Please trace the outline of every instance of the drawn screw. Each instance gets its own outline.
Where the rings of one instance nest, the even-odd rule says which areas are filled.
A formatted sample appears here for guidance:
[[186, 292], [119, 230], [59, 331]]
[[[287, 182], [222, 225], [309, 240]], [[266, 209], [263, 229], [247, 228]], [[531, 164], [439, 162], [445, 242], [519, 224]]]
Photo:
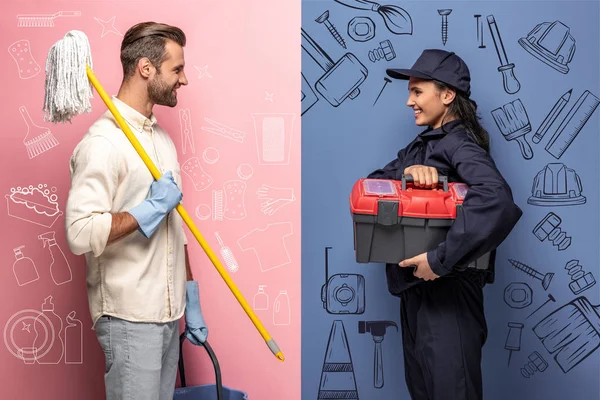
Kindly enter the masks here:
[[317, 18], [314, 20], [318, 23], [323, 24], [326, 26], [330, 33], [337, 42], [345, 49], [347, 48], [344, 40], [335, 27], [329, 20], [329, 10], [327, 10]]
[[487, 48], [484, 44], [483, 24], [483, 23], [480, 19], [481, 15], [479, 14], [475, 14], [474, 17], [476, 18], [477, 26], [477, 37], [480, 44], [479, 43], [479, 48]]
[[388, 61], [393, 60], [396, 56], [394, 49], [390, 40], [385, 40], [379, 43], [380, 47], [374, 49], [368, 52], [368, 56], [371, 61], [375, 62], [384, 58]]
[[448, 25], [447, 16], [453, 11], [450, 9], [438, 9], [438, 13], [442, 16], [442, 39], [443, 45], [445, 45], [447, 41], [448, 31]]
[[535, 310], [530, 314], [525, 318], [527, 319], [530, 317], [551, 301], [554, 302], [556, 301], [552, 294], [548, 294], [548, 300], [547, 300]]
[[542, 372], [546, 370], [548, 366], [548, 364], [538, 352], [536, 350], [528, 357], [530, 361], [520, 370], [523, 377], [528, 378], [532, 376], [537, 371]]
[[373, 106], [375, 105], [379, 98], [385, 88], [387, 84], [393, 82], [387, 77], [384, 78], [385, 82], [375, 101], [373, 104]]
[[544, 219], [537, 224], [533, 231], [534, 235], [541, 241], [548, 239], [551, 241], [554, 246], [557, 246], [559, 251], [564, 250], [570, 246], [571, 242], [571, 237], [568, 237], [559, 227], [562, 221], [557, 215], [552, 212], [549, 212]]
[[573, 281], [569, 283], [569, 287], [574, 294], [577, 295], [591, 287], [596, 283], [595, 279], [590, 272], [585, 273], [583, 269], [578, 260], [571, 260], [565, 265], [565, 269], [567, 269], [568, 273], [572, 280]]
[[554, 273], [547, 273], [543, 275], [537, 271], [523, 263], [510, 259], [509, 258], [509, 262], [516, 268], [520, 270], [530, 276], [541, 281], [545, 291], [549, 287], [550, 283], [553, 279]]

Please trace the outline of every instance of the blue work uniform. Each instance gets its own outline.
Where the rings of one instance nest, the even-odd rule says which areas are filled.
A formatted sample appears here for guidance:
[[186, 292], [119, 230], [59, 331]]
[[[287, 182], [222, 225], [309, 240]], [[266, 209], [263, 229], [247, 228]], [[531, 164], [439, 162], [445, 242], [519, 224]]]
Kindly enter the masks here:
[[[493, 263], [496, 247], [502, 243], [522, 216], [522, 210], [514, 203], [511, 189], [499, 171], [490, 155], [474, 141], [465, 128], [462, 120], [456, 119], [436, 129], [428, 128], [397, 154], [397, 158], [384, 167], [369, 174], [369, 178], [401, 180], [405, 168], [414, 165], [423, 165], [436, 168], [438, 174], [447, 176], [449, 182], [465, 182], [469, 187], [461, 211], [447, 233], [445, 241], [426, 255], [432, 271], [441, 277], [429, 282], [414, 277], [412, 268], [400, 267], [396, 264], [385, 265], [389, 292], [401, 298], [401, 320], [406, 381], [413, 400], [482, 399], [481, 350], [488, 336], [483, 307], [483, 288], [486, 282], [492, 282], [494, 277]], [[468, 264], [490, 251], [492, 268], [486, 271], [454, 267]]]

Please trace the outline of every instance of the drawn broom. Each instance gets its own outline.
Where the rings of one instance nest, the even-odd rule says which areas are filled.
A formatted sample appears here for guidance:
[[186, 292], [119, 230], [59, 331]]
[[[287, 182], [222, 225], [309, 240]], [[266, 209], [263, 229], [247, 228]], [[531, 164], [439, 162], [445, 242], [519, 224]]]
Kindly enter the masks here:
[[[71, 30], [50, 48], [46, 64], [46, 73], [44, 111], [44, 119], [53, 123], [62, 122], [70, 122], [74, 116], [91, 111], [91, 105], [89, 100], [92, 96], [92, 86], [94, 87], [141, 158], [156, 180], [160, 179], [161, 174], [147, 154], [93, 73], [91, 51], [88, 39], [84, 33], [76, 30]], [[284, 361], [283, 354], [257, 317], [195, 225], [182, 204], [178, 204], [176, 209], [246, 313], [264, 339], [268, 347], [278, 360]]]

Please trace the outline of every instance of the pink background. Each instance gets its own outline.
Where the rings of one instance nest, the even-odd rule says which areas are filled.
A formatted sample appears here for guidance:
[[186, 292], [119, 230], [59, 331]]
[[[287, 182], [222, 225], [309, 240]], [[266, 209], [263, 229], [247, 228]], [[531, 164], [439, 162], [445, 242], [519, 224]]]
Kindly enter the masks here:
[[[181, 165], [195, 157], [212, 182], [208, 187], [195, 186], [193, 176], [183, 173], [184, 206], [225, 267], [215, 230], [233, 253], [240, 269], [229, 274], [255, 312], [287, 357], [284, 363], [277, 361], [186, 226], [191, 251], [193, 272], [200, 285], [202, 310], [209, 329], [209, 342], [219, 358], [225, 385], [248, 393], [250, 399], [300, 399], [300, 118], [299, 101], [300, 53], [299, 49], [300, 1], [263, 0], [248, 2], [199, 1], [37, 1], [3, 2], [0, 18], [3, 99], [0, 115], [4, 125], [0, 161], [3, 170], [0, 191], [9, 196], [12, 188], [43, 184], [57, 196], [58, 208], [63, 211], [70, 184], [68, 162], [73, 148], [92, 122], [107, 108], [94, 91], [93, 113], [77, 116], [71, 125], [53, 125], [43, 121], [44, 69], [48, 49], [70, 29], [84, 30], [92, 47], [95, 74], [109, 95], [116, 94], [122, 77], [119, 52], [122, 36], [131, 25], [149, 19], [179, 26], [187, 33], [186, 69], [189, 85], [179, 91], [179, 104], [173, 109], [155, 107], [157, 118], [177, 143]], [[0, 376], [3, 382], [1, 398], [22, 399], [104, 398], [104, 357], [91, 326], [85, 286], [85, 260], [70, 253], [64, 235], [64, 216], [31, 222], [39, 216], [29, 209], [18, 210], [12, 200], [4, 198], [0, 219], [1, 233], [0, 256], [6, 266], [0, 270], [0, 333]], [[33, 319], [47, 296], [52, 296], [56, 314], [62, 319], [62, 341], [68, 313], [73, 311], [83, 327], [82, 364], [66, 364], [64, 355], [57, 365], [27, 364], [13, 354], [19, 346], [29, 346], [35, 335]], [[203, 212], [214, 211], [213, 195], [227, 192], [226, 182], [232, 180], [245, 183], [244, 206], [247, 215], [240, 219], [225, 211], [222, 220], [204, 219]], [[185, 350], [187, 386], [214, 383], [214, 372], [204, 349], [186, 343]], [[60, 144], [30, 158], [23, 142], [28, 128], [18, 109], [24, 105], [35, 125], [49, 129]], [[57, 286], [49, 272], [50, 254], [37, 236], [54, 230], [57, 243], [64, 253], [73, 279]], [[60, 11], [81, 11], [81, 16], [55, 18], [53, 27], [18, 27], [17, 14], [51, 14]], [[19, 40], [28, 40], [32, 57], [40, 68], [39, 72], [20, 72], [10, 47]], [[265, 134], [284, 135], [283, 149], [280, 142], [273, 142], [273, 157], [283, 152], [284, 162], [269, 162], [269, 153], [262, 154], [263, 115], [253, 114], [267, 114]], [[34, 264], [39, 278], [24, 285], [28, 265], [13, 270], [15, 248], [19, 247]], [[244, 133], [242, 142], [201, 129], [211, 126], [206, 118]], [[253, 303], [260, 284], [269, 298], [265, 308]], [[284, 303], [275, 311], [275, 300], [282, 291], [288, 291], [289, 315]], [[180, 114], [188, 109], [189, 140], [185, 142]], [[68, 354], [78, 356], [78, 343], [66, 340]], [[266, 185], [286, 191], [262, 190]], [[31, 130], [28, 139], [43, 132]], [[264, 229], [273, 224], [265, 233], [253, 230]], [[232, 206], [225, 199], [224, 210]]]

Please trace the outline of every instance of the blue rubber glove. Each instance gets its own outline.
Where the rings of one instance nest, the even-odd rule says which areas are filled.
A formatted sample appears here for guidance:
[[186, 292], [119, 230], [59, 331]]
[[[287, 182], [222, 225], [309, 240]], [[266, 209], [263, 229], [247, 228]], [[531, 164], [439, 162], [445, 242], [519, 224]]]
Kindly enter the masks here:
[[185, 320], [185, 334], [187, 339], [195, 345], [201, 345], [206, 341], [208, 334], [208, 329], [204, 320], [201, 310], [198, 285], [197, 281], [186, 281], [186, 297]]
[[172, 175], [171, 170], [162, 175], [160, 179], [153, 182], [150, 188], [151, 196], [135, 207], [128, 211], [137, 221], [139, 225], [139, 230], [147, 239], [151, 236], [168, 213], [179, 204], [183, 196]]

